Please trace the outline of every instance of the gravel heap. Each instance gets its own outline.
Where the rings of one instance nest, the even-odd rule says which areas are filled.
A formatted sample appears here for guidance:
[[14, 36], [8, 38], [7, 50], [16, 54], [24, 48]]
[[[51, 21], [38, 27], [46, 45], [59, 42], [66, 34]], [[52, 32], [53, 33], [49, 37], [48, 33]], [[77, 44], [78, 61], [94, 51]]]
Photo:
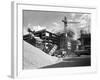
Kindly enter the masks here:
[[50, 65], [54, 64], [59, 62], [59, 59], [57, 57], [51, 56], [48, 54], [39, 49], [24, 41], [23, 45], [24, 44], [23, 60], [24, 69], [31, 69], [38, 68]]

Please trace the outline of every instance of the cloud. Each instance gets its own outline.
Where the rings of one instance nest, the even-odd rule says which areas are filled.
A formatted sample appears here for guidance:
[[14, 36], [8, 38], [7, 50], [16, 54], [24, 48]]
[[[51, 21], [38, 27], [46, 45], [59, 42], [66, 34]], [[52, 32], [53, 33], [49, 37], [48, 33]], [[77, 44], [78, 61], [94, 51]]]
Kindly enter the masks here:
[[80, 19], [80, 27], [81, 29], [86, 31], [88, 34], [90, 32], [91, 22], [91, 15], [89, 14], [85, 14], [81, 16]]
[[83, 28], [84, 27], [88, 27], [90, 24], [90, 15], [89, 14], [85, 14], [81, 16], [80, 19], [80, 25], [82, 26], [79, 26]]
[[26, 28], [27, 27], [24, 27], [23, 34], [24, 35], [28, 34], [28, 32]]
[[71, 13], [71, 18], [67, 21], [74, 22], [80, 22], [76, 24], [72, 23], [73, 24], [68, 24], [67, 31], [69, 29], [73, 30], [74, 34], [75, 32], [74, 39], [76, 39], [80, 37], [80, 31], [81, 29], [86, 31], [89, 32], [90, 32], [90, 23], [91, 21], [90, 14], [77, 14], [73, 13], [72, 15]]
[[76, 14], [74, 13], [73, 14], [72, 12], [71, 17], [73, 20], [76, 16]]
[[[40, 30], [45, 29], [53, 33], [59, 33], [57, 32], [63, 33], [64, 31], [64, 26], [62, 21], [61, 23], [61, 21], [64, 16], [60, 15], [61, 16], [56, 18], [55, 15], [53, 14], [51, 15], [54, 15], [52, 18], [50, 16], [50, 20], [47, 20], [47, 18], [44, 19], [42, 16], [41, 20], [36, 17], [37, 18], [33, 20], [32, 18], [33, 21], [29, 21], [31, 22], [27, 24], [29, 25], [25, 25], [25, 26], [24, 29], [25, 27], [24, 33], [27, 33], [27, 28], [31, 28], [31, 30], [35, 30], [36, 31]], [[90, 14], [86, 14], [76, 13], [67, 13], [65, 14], [67, 15], [63, 14], [68, 17], [68, 21], [73, 22], [81, 22], [77, 24], [68, 24], [68, 27], [66, 28], [69, 28], [73, 30], [75, 34], [74, 37], [75, 39], [79, 38], [81, 28], [82, 29], [83, 29], [89, 32], [90, 32], [91, 21], [91, 17]], [[41, 25], [40, 23], [41, 21]], [[43, 19], [45, 20], [42, 20]]]
[[54, 22], [53, 22], [51, 26], [47, 28], [47, 30], [53, 33], [61, 32], [65, 29], [64, 28], [60, 23]]
[[37, 25], [39, 26], [33, 26], [33, 30], [37, 31], [45, 29], [47, 28], [44, 26]]
[[51, 23], [55, 26], [59, 26], [61, 25], [56, 22]]
[[44, 26], [37, 25], [35, 26], [31, 24], [29, 24], [28, 23], [27, 28], [31, 28], [29, 29], [37, 31], [42, 30], [47, 28]]

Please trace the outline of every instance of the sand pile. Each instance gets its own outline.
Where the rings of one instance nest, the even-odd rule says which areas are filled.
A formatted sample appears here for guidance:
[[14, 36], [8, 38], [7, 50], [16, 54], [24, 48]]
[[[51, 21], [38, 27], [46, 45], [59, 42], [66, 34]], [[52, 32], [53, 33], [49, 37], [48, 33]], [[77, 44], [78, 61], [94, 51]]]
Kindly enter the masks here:
[[59, 59], [57, 57], [51, 56], [47, 54], [39, 49], [24, 41], [23, 45], [24, 43], [24, 62], [23, 60], [24, 64], [24, 69], [30, 69], [43, 67], [49, 65], [55, 64], [55, 63], [59, 62]]

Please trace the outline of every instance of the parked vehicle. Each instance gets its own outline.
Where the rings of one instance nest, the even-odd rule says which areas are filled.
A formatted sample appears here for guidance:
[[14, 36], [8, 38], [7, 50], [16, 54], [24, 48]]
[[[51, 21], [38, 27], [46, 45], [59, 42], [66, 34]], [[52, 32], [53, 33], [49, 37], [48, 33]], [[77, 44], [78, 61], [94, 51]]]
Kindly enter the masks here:
[[90, 55], [91, 54], [91, 50], [89, 45], [87, 45], [83, 47], [83, 49], [76, 50], [74, 51], [77, 56], [86, 55]]

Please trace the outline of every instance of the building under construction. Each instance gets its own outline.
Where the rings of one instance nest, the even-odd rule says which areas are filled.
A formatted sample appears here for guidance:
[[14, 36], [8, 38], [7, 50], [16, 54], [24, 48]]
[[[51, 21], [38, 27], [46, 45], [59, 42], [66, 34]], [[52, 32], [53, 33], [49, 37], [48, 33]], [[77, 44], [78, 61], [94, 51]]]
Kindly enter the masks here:
[[[73, 53], [75, 54], [76, 52], [78, 55], [81, 54], [79, 51], [81, 50], [81, 52], [83, 51], [84, 53], [84, 50], [88, 49], [87, 48], [85, 49], [84, 46], [89, 46], [88, 48], [89, 48], [88, 50], [90, 51], [90, 42], [89, 44], [90, 40], [90, 37], [91, 39], [90, 35], [87, 34], [85, 35], [82, 34], [78, 40], [74, 40], [68, 36], [66, 37], [66, 33], [68, 35], [68, 34], [65, 28], [67, 27], [67, 19], [65, 16], [64, 20], [61, 21], [64, 22], [64, 32], [59, 34], [54, 33], [50, 32], [45, 29], [38, 31], [32, 31], [32, 30], [28, 28], [28, 30], [29, 34], [23, 36], [23, 40], [24, 40], [34, 46], [41, 49], [41, 50], [50, 55], [60, 57], [64, 57]], [[78, 45], [78, 41], [80, 41], [81, 45]], [[78, 23], [76, 22], [69, 22], [72, 23]]]

